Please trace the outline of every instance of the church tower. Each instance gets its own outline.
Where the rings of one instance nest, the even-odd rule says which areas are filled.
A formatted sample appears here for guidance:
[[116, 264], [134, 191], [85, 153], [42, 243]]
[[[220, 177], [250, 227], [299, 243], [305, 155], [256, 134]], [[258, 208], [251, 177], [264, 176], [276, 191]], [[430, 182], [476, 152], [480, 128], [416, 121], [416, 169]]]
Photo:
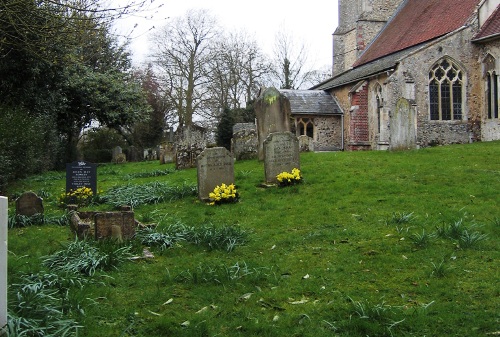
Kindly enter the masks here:
[[333, 35], [333, 74], [334, 76], [351, 68], [353, 64], [372, 40], [379, 32], [404, 0], [339, 0], [339, 24]]

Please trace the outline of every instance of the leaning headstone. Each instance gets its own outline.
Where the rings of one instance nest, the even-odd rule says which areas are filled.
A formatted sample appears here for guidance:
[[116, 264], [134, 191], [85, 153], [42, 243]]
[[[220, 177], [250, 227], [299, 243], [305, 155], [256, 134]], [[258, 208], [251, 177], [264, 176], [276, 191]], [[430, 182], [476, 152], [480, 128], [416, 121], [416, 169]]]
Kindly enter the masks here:
[[16, 215], [29, 216], [33, 216], [37, 214], [44, 214], [43, 199], [39, 197], [33, 192], [29, 191], [22, 194], [16, 201]]
[[258, 160], [264, 160], [264, 152], [263, 145], [265, 140], [270, 133], [279, 132], [287, 132], [291, 131], [291, 125], [290, 121], [291, 117], [290, 101], [275, 88], [271, 87], [264, 90], [257, 99], [254, 105], [257, 119], [258, 143]]
[[97, 165], [89, 162], [81, 161], [69, 163], [66, 164], [66, 192], [73, 191], [81, 187], [87, 187], [92, 189], [94, 195], [98, 194], [97, 193]]
[[6, 335], [7, 315], [7, 266], [8, 238], [7, 240], [8, 232], [8, 198], [0, 196], [0, 336]]
[[234, 184], [234, 159], [230, 152], [225, 147], [218, 147], [214, 148], [206, 148], [197, 158], [197, 171], [198, 193], [199, 200], [205, 200], [209, 198], [209, 194], [213, 191], [215, 187], [223, 183], [227, 185]]
[[264, 143], [264, 153], [265, 179], [267, 184], [276, 184], [277, 180], [276, 176], [280, 173], [285, 172], [291, 172], [293, 168], [301, 169], [300, 168], [299, 143], [297, 137], [290, 132], [281, 132], [277, 133], [271, 133], [266, 139]]

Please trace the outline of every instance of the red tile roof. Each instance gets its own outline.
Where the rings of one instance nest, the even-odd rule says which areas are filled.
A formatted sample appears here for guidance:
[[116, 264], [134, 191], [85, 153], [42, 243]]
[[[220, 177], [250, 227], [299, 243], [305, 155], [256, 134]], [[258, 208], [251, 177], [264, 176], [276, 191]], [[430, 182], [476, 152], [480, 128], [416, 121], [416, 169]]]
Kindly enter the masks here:
[[378, 36], [368, 47], [352, 67], [356, 67], [393, 53], [439, 37], [451, 32], [463, 26], [471, 17], [480, 1], [481, 0], [407, 0], [400, 8], [393, 18], [387, 24]]
[[495, 10], [483, 25], [478, 33], [474, 38], [473, 41], [475, 41], [484, 40], [495, 36], [500, 34], [500, 6], [495, 9]]

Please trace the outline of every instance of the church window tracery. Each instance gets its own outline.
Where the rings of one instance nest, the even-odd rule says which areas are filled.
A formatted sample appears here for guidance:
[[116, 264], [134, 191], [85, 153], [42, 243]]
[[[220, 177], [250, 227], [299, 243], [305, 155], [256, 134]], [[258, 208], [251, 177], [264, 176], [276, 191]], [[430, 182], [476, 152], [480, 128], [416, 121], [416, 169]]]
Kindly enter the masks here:
[[430, 120], [461, 120], [463, 117], [463, 82], [464, 80], [462, 71], [450, 60], [444, 58], [433, 67], [429, 73], [429, 98]]

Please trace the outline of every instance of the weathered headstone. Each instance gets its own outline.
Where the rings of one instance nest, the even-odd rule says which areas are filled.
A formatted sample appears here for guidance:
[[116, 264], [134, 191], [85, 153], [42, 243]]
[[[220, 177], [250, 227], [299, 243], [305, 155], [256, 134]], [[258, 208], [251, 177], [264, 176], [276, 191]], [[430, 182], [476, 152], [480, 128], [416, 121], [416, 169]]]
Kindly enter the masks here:
[[197, 170], [198, 192], [198, 196], [200, 200], [205, 200], [209, 198], [209, 194], [213, 191], [215, 187], [223, 183], [227, 185], [234, 184], [234, 159], [230, 152], [225, 147], [218, 147], [214, 148], [206, 148], [197, 158]]
[[175, 163], [176, 169], [184, 169], [196, 167], [196, 158], [206, 147], [207, 142], [205, 129], [192, 125], [187, 127], [186, 127], [181, 131], [179, 131], [178, 139], [176, 140], [175, 155]]
[[116, 146], [116, 147], [112, 149], [112, 162], [117, 163], [115, 162], [120, 162], [121, 158], [122, 153], [123, 155], [122, 148], [120, 146]]
[[95, 196], [97, 193], [97, 165], [89, 162], [81, 161], [69, 163], [66, 164], [66, 192], [73, 191], [81, 187], [86, 187], [91, 188]]
[[7, 267], [8, 237], [8, 198], [0, 196], [0, 336], [6, 335], [7, 315]]
[[314, 152], [314, 142], [312, 138], [306, 135], [300, 135], [298, 138], [299, 144], [299, 148], [300, 152]]
[[274, 184], [278, 182], [276, 177], [279, 173], [286, 172], [291, 172], [293, 168], [301, 169], [300, 168], [299, 143], [297, 137], [290, 132], [281, 132], [277, 133], [271, 133], [266, 139], [264, 143], [264, 155], [265, 179], [267, 184]]
[[168, 143], [160, 146], [160, 157], [159, 155], [160, 164], [173, 163], [174, 161], [175, 152], [174, 147], [172, 143]]
[[290, 121], [291, 117], [290, 101], [276, 89], [271, 87], [264, 90], [257, 99], [254, 105], [257, 119], [258, 141], [258, 160], [264, 160], [264, 153], [263, 144], [269, 134], [276, 132], [287, 132], [291, 131], [291, 125]]
[[44, 214], [43, 199], [39, 197], [33, 192], [29, 191], [22, 194], [16, 201], [16, 215], [28, 216], [32, 216], [38, 214]]
[[254, 123], [236, 123], [233, 127], [233, 135], [231, 143], [232, 151], [236, 160], [253, 159], [257, 157], [257, 152], [258, 142], [256, 126]]
[[140, 153], [138, 149], [134, 146], [133, 145], [129, 147], [127, 153], [127, 157], [129, 162], [135, 162], [139, 161]]

